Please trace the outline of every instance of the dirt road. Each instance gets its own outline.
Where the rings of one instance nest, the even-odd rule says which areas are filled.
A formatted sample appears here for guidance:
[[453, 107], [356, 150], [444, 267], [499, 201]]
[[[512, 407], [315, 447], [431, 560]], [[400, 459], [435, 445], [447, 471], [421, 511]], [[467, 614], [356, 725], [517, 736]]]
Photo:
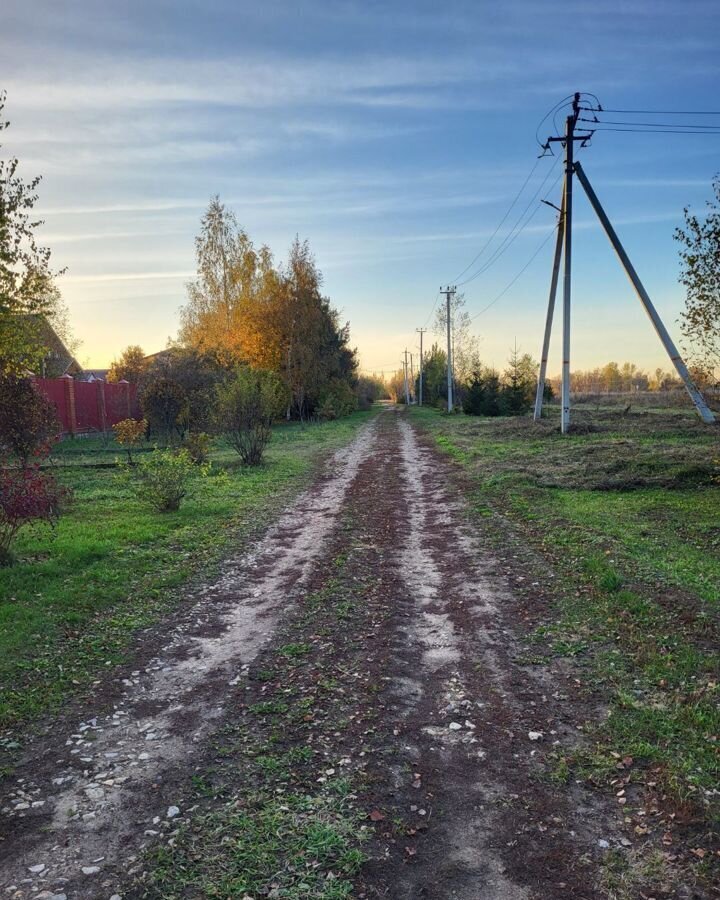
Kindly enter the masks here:
[[[367, 826], [366, 861], [355, 876], [352, 897], [409, 899], [599, 898], [603, 848], [621, 846], [618, 810], [597, 806], [579, 785], [553, 784], [545, 762], [576, 742], [582, 711], [572, 672], [523, 666], [518, 642], [533, 589], [509, 540], [505, 549], [491, 553], [489, 541], [471, 525], [460, 486], [452, 486], [447, 465], [397, 410], [386, 410], [365, 427], [351, 444], [327, 462], [324, 473], [253, 549], [226, 564], [220, 578], [188, 597], [174, 620], [139, 640], [133, 663], [100, 682], [92, 708], [72, 707], [33, 742], [2, 793], [1, 895], [14, 898], [97, 898], [181, 895], [171, 879], [182, 868], [186, 896], [235, 896], [198, 886], [214, 878], [213, 850], [197, 850], [199, 824], [230, 802], [242, 805], [245, 792], [262, 790], [255, 761], [261, 739], [295, 760], [280, 789], [290, 783], [308, 792], [324, 791], [340, 770], [352, 784], [351, 807]], [[161, 882], [153, 872], [153, 849], [162, 844], [177, 856]], [[302, 698], [302, 716], [286, 711], [295, 698]], [[214, 786], [201, 795], [193, 788], [202, 779]], [[218, 734], [235, 736], [220, 752]], [[271, 886], [258, 896], [287, 896]], [[197, 873], [185, 864], [192, 854]]]

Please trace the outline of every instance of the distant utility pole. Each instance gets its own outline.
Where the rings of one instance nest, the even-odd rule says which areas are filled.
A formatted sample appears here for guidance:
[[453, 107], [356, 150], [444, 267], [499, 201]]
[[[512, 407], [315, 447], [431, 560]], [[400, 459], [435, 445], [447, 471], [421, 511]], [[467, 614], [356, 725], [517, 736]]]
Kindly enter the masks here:
[[410, 401], [409, 398], [408, 371], [408, 359], [407, 361], [408, 352], [407, 347], [404, 352], [404, 359], [403, 363], [404, 369], [404, 384], [405, 392], [406, 406], [409, 406]]
[[452, 412], [453, 408], [453, 383], [452, 360], [451, 316], [451, 299], [454, 299], [457, 287], [448, 285], [446, 288], [440, 288], [440, 293], [444, 294], [446, 298], [447, 352], [447, 385], [448, 397], [447, 404], [448, 412]]
[[421, 408], [423, 399], [423, 335], [427, 329], [419, 328], [415, 330], [420, 334], [420, 346], [419, 369], [419, 381], [418, 404]]
[[414, 353], [410, 352], [410, 382], [411, 388], [410, 392], [413, 403], [415, 400], [415, 382], [414, 373], [413, 358], [413, 354]]

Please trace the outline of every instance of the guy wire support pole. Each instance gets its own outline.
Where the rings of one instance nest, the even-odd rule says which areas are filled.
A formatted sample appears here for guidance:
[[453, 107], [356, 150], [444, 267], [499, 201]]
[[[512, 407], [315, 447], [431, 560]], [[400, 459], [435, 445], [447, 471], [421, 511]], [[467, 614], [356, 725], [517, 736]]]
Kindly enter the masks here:
[[565, 220], [565, 198], [564, 188], [559, 213], [559, 218], [548, 305], [537, 387], [533, 420], [539, 420], [542, 414], [549, 349], [557, 290], [564, 238]]
[[421, 328], [415, 330], [420, 334], [420, 342], [419, 373], [419, 378], [418, 405], [422, 408], [423, 394], [423, 335], [426, 330], [427, 329]]
[[574, 164], [574, 170], [622, 265], [670, 358], [678, 374], [683, 381], [701, 419], [708, 425], [716, 421], [713, 413], [707, 405], [702, 394], [694, 383], [683, 360], [644, 287], [579, 162]]
[[453, 408], [453, 384], [452, 361], [451, 317], [451, 297], [454, 297], [457, 288], [448, 286], [444, 289], [441, 286], [440, 293], [445, 293], [446, 301], [447, 348], [447, 406], [448, 412], [452, 412]]
[[408, 371], [408, 363], [407, 358], [408, 352], [406, 347], [404, 354], [404, 383], [405, 391], [406, 407], [409, 407], [410, 403], [409, 396]]

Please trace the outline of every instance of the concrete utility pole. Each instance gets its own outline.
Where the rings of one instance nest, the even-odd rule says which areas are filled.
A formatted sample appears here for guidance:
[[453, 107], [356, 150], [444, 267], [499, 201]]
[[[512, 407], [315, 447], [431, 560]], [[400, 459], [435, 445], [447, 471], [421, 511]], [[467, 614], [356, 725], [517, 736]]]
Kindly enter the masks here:
[[564, 191], [559, 213], [559, 219], [547, 312], [545, 328], [534, 410], [534, 420], [539, 420], [542, 415], [549, 349], [559, 275], [564, 240], [565, 218]]
[[421, 328], [415, 329], [420, 335], [420, 342], [419, 373], [418, 404], [421, 408], [423, 399], [423, 335], [427, 329]]
[[405, 392], [406, 406], [409, 406], [410, 402], [409, 397], [408, 372], [408, 359], [407, 361], [408, 352], [407, 347], [404, 352], [404, 384]]
[[448, 412], [452, 412], [453, 408], [453, 382], [452, 359], [451, 315], [451, 299], [454, 299], [457, 287], [448, 285], [444, 290], [441, 286], [440, 293], [445, 294], [446, 300], [447, 350], [447, 404]]
[[563, 303], [563, 346], [561, 402], [561, 432], [567, 434], [570, 424], [570, 349], [571, 297], [572, 241], [572, 212], [574, 161], [574, 143], [579, 140], [583, 146], [592, 136], [592, 132], [576, 135], [575, 131], [581, 109], [580, 104], [581, 93], [575, 92], [572, 104], [572, 114], [567, 117], [565, 135], [547, 138], [545, 149], [549, 149], [550, 142], [559, 142], [563, 144], [565, 153], [564, 160], [565, 176], [563, 194], [564, 222], [563, 247], [564, 261]]
[[411, 374], [410, 383], [410, 395], [413, 402], [415, 402], [415, 382], [414, 375], [413, 358], [413, 354], [414, 353], [410, 352], [410, 376]]

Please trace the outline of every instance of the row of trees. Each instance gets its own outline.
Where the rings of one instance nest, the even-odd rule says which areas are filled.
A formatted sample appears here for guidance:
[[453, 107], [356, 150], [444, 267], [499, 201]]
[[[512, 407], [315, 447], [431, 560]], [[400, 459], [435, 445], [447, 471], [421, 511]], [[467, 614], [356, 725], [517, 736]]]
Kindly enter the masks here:
[[181, 327], [178, 341], [167, 350], [147, 358], [140, 346], [129, 346], [109, 368], [108, 381], [124, 379], [140, 385], [143, 408], [150, 425], [166, 433], [210, 430], [218, 386], [240, 367], [276, 375], [284, 389], [285, 405], [282, 413], [288, 418], [336, 418], [372, 401], [375, 389], [358, 377], [356, 352], [349, 346], [349, 329], [321, 291], [322, 279], [307, 242], [293, 241], [287, 262], [277, 266], [268, 247], [256, 248], [230, 211], [215, 197], [204, 215], [196, 242], [197, 278], [187, 285], [188, 299], [181, 313]]

